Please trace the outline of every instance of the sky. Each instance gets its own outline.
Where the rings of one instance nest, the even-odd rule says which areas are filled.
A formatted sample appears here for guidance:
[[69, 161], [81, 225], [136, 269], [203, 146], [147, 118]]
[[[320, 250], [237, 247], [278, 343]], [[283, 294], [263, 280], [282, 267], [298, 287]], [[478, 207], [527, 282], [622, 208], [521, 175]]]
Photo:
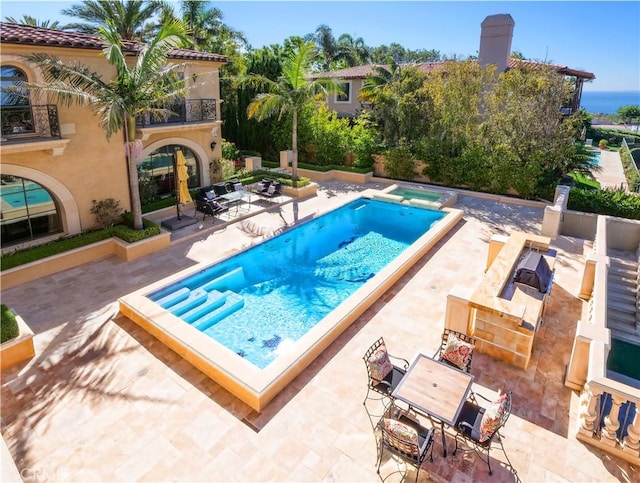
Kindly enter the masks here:
[[[519, 51], [528, 59], [551, 62], [594, 73], [597, 79], [585, 84], [584, 91], [640, 91], [640, 1], [569, 1], [565, 2], [543, 1], [532, 2], [518, 1], [471, 2], [399, 1], [218, 1], [209, 3], [222, 11], [224, 23], [244, 33], [253, 48], [281, 43], [290, 36], [302, 36], [315, 31], [320, 24], [329, 25], [336, 39], [343, 33], [362, 38], [368, 46], [397, 43], [409, 49], [437, 50], [443, 55], [478, 55], [481, 23], [487, 15], [510, 14], [515, 22], [511, 51]], [[59, 20], [64, 24], [74, 20], [59, 13], [76, 2], [58, 1], [0, 0], [0, 17], [21, 18], [25, 13], [41, 20]]]

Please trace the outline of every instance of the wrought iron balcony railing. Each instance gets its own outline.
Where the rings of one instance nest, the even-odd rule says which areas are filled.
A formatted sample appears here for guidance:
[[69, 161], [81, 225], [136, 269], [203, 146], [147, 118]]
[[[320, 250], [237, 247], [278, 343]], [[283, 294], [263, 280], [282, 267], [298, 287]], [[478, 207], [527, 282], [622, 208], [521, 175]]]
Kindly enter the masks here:
[[163, 107], [172, 113], [165, 119], [155, 119], [148, 114], [136, 117], [136, 125], [139, 127], [148, 127], [172, 124], [183, 124], [217, 120], [216, 105], [216, 99], [184, 99], [182, 100], [166, 104]]
[[1, 142], [7, 144], [34, 141], [46, 139], [60, 139], [61, 137], [57, 105], [42, 105], [3, 106], [0, 110], [1, 132]]

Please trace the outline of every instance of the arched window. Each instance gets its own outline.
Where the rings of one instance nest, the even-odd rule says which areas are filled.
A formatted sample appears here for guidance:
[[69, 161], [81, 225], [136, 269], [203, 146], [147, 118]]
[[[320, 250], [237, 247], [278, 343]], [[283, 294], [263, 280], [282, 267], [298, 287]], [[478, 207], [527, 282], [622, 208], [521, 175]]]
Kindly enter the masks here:
[[34, 129], [33, 116], [31, 110], [29, 99], [28, 90], [23, 88], [10, 91], [5, 90], [10, 87], [15, 87], [18, 82], [27, 82], [27, 76], [23, 71], [16, 67], [8, 65], [0, 66], [0, 86], [2, 89], [0, 97], [1, 107], [0, 111], [2, 135], [33, 133]]
[[1, 243], [3, 247], [56, 233], [61, 231], [61, 225], [57, 207], [53, 198], [47, 190], [39, 184], [27, 179], [15, 176], [3, 175], [0, 178], [0, 209]]
[[200, 186], [200, 180], [199, 165], [195, 153], [190, 149], [184, 146], [172, 144], [164, 146], [155, 150], [142, 160], [138, 166], [139, 186], [141, 202], [143, 205], [174, 194], [176, 189], [176, 180], [174, 176], [175, 156], [176, 150], [182, 150], [187, 163], [187, 167], [189, 175], [188, 186], [194, 188]]

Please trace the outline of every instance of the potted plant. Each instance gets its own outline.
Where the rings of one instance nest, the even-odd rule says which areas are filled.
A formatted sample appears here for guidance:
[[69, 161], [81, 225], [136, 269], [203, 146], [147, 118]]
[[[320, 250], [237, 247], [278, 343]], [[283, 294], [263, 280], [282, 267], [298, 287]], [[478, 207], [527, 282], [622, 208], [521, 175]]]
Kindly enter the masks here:
[[599, 149], [604, 150], [607, 148], [608, 142], [606, 139], [601, 139], [598, 145]]

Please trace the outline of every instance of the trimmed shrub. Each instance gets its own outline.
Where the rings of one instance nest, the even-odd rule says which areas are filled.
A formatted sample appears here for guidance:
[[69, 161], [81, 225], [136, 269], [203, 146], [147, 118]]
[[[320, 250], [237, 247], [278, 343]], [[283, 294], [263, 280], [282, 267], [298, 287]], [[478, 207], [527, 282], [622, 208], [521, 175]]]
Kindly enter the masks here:
[[572, 210], [620, 217], [632, 219], [640, 219], [640, 197], [628, 194], [623, 190], [614, 190], [610, 189], [598, 190], [588, 190], [576, 188], [571, 188], [567, 207]]
[[16, 338], [19, 334], [19, 330], [17, 321], [12, 311], [3, 303], [0, 307], [0, 343], [3, 343], [9, 340]]
[[126, 225], [116, 225], [111, 231], [113, 235], [129, 243], [132, 243], [160, 234], [161, 231], [158, 225], [147, 219], [143, 218], [143, 230], [135, 230], [132, 228], [133, 222], [133, 217], [131, 213], [127, 212], [125, 215]]
[[117, 223], [121, 221], [124, 210], [121, 208], [119, 200], [112, 198], [108, 198], [100, 201], [92, 200], [92, 207], [90, 211], [92, 215], [94, 215], [96, 222], [100, 228], [108, 228], [113, 226]]
[[413, 154], [407, 145], [402, 143], [398, 146], [390, 149], [385, 153], [384, 166], [386, 173], [390, 178], [411, 180], [416, 177], [415, 168], [415, 162]]

